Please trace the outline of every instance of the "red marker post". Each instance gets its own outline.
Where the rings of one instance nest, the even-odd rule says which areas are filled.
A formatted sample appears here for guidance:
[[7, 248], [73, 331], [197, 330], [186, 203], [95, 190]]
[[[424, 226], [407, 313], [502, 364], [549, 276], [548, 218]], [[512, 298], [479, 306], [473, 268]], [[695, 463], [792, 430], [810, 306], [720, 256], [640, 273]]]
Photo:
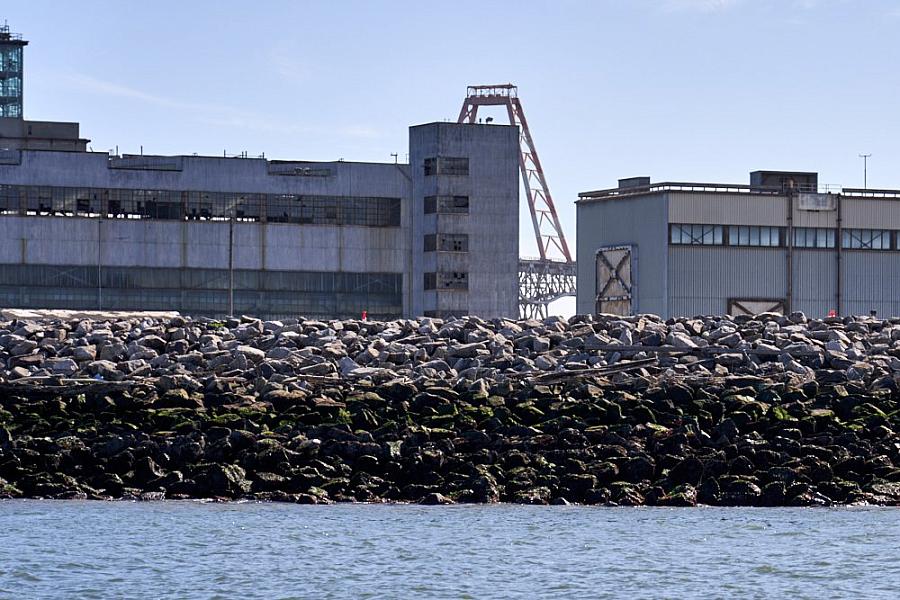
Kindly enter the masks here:
[[367, 310], [363, 310], [362, 313], [361, 317], [362, 321], [367, 321]]

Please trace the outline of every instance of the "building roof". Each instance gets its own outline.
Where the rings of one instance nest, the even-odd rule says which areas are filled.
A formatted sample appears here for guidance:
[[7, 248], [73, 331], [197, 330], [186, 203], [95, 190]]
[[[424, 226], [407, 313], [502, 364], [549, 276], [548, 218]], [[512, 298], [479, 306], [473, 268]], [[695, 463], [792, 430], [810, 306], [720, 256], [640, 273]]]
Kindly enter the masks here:
[[[597, 202], [627, 197], [645, 196], [650, 194], [675, 193], [747, 194], [764, 196], [783, 195], [786, 190], [782, 187], [760, 186], [739, 184], [692, 182], [660, 182], [644, 185], [621, 187], [582, 192], [578, 196], [577, 204]], [[868, 198], [900, 200], [900, 189], [869, 189], [836, 187], [832, 189], [825, 189], [824, 193], [835, 193], [847, 197]], [[806, 193], [819, 193], [821, 190], [810, 190], [800, 189]]]

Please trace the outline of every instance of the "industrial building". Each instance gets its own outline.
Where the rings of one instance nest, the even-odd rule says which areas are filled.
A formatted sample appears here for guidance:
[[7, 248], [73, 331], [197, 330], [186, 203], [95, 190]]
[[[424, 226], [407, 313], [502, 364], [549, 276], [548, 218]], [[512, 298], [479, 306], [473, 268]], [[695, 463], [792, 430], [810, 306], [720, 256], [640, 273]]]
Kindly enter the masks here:
[[577, 205], [577, 309], [579, 313], [656, 314], [670, 316], [800, 311], [816, 318], [834, 314], [875, 314], [886, 317], [900, 315], [900, 190], [829, 188], [819, 185], [817, 173], [768, 171], [751, 172], [750, 185], [699, 183], [651, 183], [648, 177], [622, 179], [617, 188], [580, 193]]
[[328, 318], [367, 315], [378, 318], [475, 314], [488, 317], [517, 315], [519, 135], [516, 126], [432, 122], [409, 129], [409, 164], [383, 163], [284, 161], [242, 157], [119, 155], [88, 152], [77, 123], [26, 122], [22, 115], [22, 49], [27, 42], [7, 30], [0, 37], [0, 82], [18, 78], [17, 85], [0, 83], [0, 273], [0, 307], [124, 310], [176, 310], [195, 315], [251, 314], [271, 318], [299, 315]]

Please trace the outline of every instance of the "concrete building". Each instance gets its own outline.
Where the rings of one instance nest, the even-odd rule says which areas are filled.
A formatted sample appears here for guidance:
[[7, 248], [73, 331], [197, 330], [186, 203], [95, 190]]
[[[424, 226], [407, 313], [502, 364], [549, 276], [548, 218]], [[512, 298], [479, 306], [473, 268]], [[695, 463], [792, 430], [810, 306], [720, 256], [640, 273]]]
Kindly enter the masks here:
[[227, 157], [115, 155], [85, 151], [87, 140], [80, 139], [78, 124], [24, 121], [21, 109], [21, 49], [27, 42], [7, 32], [0, 35], [0, 76], [18, 73], [17, 98], [0, 97], [6, 118], [0, 118], [0, 303], [1, 307], [124, 310], [176, 310], [195, 315], [251, 314], [271, 318], [301, 315], [326, 318], [359, 316], [364, 310], [373, 317], [477, 315], [486, 317], [517, 316], [519, 145], [517, 127], [498, 125], [431, 123], [410, 128], [410, 164], [290, 161]]
[[606, 312], [620, 314], [651, 313], [670, 316], [800, 310], [812, 316], [823, 317], [834, 311], [838, 314], [876, 314], [887, 317], [900, 315], [900, 190], [828, 189], [818, 185], [817, 173], [758, 171], [751, 173], [750, 185], [694, 183], [652, 183], [645, 177], [620, 180], [618, 188], [581, 193], [577, 205], [577, 309], [579, 313]]
[[410, 164], [280, 161], [262, 159], [185, 156], [113, 156], [103, 153], [19, 150], [0, 151], [0, 305], [7, 307], [130, 310], [178, 310], [192, 314], [304, 315], [325, 317], [358, 316], [364, 310], [374, 317], [469, 314], [512, 317], [517, 314], [518, 200], [517, 128], [506, 126], [436, 123], [410, 128]]

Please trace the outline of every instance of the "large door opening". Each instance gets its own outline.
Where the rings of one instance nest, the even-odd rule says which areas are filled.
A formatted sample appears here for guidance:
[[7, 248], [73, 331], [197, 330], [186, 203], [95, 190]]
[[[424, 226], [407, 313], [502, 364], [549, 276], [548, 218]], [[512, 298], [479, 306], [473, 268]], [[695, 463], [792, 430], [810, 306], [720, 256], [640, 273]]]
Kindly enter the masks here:
[[743, 315], [748, 315], [752, 316], [764, 313], [771, 313], [784, 314], [786, 307], [785, 299], [746, 299], [728, 298], [727, 308], [728, 314], [732, 316]]
[[633, 314], [634, 279], [633, 246], [612, 246], [598, 249], [596, 256], [596, 301], [595, 312], [625, 316]]

